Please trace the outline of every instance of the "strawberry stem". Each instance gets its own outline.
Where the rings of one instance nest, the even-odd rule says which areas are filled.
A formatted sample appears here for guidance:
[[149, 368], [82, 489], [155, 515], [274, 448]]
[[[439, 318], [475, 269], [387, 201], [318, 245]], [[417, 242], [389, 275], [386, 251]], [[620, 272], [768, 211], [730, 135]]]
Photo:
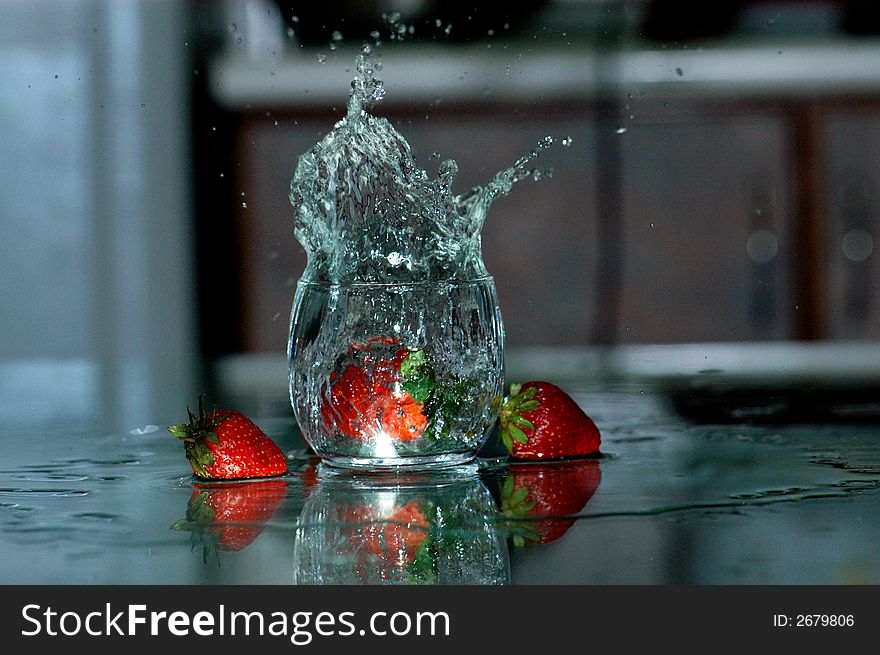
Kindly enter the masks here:
[[210, 413], [206, 411], [205, 397], [202, 393], [199, 397], [199, 416], [195, 416], [188, 406], [187, 409], [189, 423], [171, 425], [166, 428], [172, 435], [183, 441], [186, 455], [196, 473], [202, 477], [207, 478], [211, 476], [206, 469], [214, 463], [213, 454], [206, 441], [219, 446], [220, 441], [215, 429], [225, 417], [217, 415], [216, 406]]
[[534, 399], [538, 392], [538, 388], [532, 387], [522, 392], [522, 384], [514, 383], [510, 385], [509, 395], [502, 405], [499, 419], [501, 440], [510, 454], [514, 454], [515, 443], [526, 444], [529, 440], [529, 436], [524, 430], [535, 431], [535, 425], [521, 414], [533, 411], [540, 406], [540, 402]]

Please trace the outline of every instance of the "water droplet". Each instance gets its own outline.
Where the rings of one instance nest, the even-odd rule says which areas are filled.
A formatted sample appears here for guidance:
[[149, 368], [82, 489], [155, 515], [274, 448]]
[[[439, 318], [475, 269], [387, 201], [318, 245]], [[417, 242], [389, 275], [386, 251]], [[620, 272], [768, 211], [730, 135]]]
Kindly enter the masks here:
[[141, 107], [144, 108], [146, 107], [145, 103], [141, 103]]
[[381, 71], [383, 67], [383, 65], [381, 61], [377, 61], [373, 64], [373, 68], [377, 71]]
[[361, 53], [365, 56], [369, 56], [373, 51], [373, 47], [369, 44], [366, 43], [362, 45], [361, 49]]
[[384, 97], [386, 92], [384, 86], [382, 82], [378, 80], [372, 80], [372, 88], [370, 94], [370, 98], [373, 102], [377, 102], [381, 101]]
[[489, 29], [487, 32], [487, 35], [491, 37], [492, 35], [493, 37], [495, 32], [493, 29]]
[[573, 139], [571, 136], [567, 136], [561, 140], [561, 144], [564, 146], [570, 146], [573, 141]]
[[651, 222], [649, 225], [649, 227], [653, 229], [655, 227], [655, 223]]
[[228, 29], [230, 33], [235, 33], [237, 30], [237, 24], [233, 22], [229, 24]]
[[292, 27], [288, 27], [286, 31], [288, 38], [293, 38], [295, 34], [295, 32], [293, 28]]
[[243, 209], [248, 209], [248, 204], [246, 202], [242, 202], [241, 205]]
[[625, 127], [619, 127], [616, 129], [616, 133], [619, 134], [623, 134], [627, 132], [627, 128]]
[[331, 51], [335, 51], [337, 48], [337, 44], [335, 43], [330, 43], [329, 46], [328, 46]]
[[327, 58], [327, 55], [323, 53], [319, 53], [318, 55], [317, 53], [317, 61], [322, 64], [326, 62]]
[[374, 30], [370, 32], [371, 39], [372, 38], [378, 40], [381, 36], [380, 32], [378, 30]]
[[431, 158], [434, 159], [439, 159], [441, 155], [439, 152], [434, 152], [431, 154]]
[[343, 40], [343, 36], [341, 32], [337, 30], [334, 30], [331, 35], [331, 40], [336, 42], [341, 41]]
[[142, 428], [136, 428], [131, 430], [129, 434], [136, 435], [143, 435], [152, 433], [158, 431], [160, 427], [152, 424], [148, 424]]
[[54, 77], [54, 79], [59, 79], [59, 75], [57, 74], [55, 74]]
[[452, 23], [448, 24], [444, 30], [445, 34], [448, 35], [451, 33], [452, 27]]
[[439, 19], [435, 19], [434, 23], [437, 28], [443, 27], [442, 26], [442, 20], [438, 18]]
[[681, 68], [679, 67], [678, 66], [675, 70], [675, 72], [679, 77], [683, 76], [683, 72]]

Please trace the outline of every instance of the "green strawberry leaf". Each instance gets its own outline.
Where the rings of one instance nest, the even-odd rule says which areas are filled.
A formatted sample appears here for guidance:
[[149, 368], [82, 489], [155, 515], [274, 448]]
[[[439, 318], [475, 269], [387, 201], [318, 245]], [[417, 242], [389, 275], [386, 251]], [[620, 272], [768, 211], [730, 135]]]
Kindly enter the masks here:
[[526, 487], [519, 487], [511, 494], [510, 499], [513, 504], [519, 504], [523, 502], [529, 495], [529, 489]]
[[[520, 415], [514, 414], [512, 418], [513, 423], [521, 428], [525, 428], [527, 429], [534, 430], [535, 426], [530, 420], [526, 419]], [[535, 402], [534, 400], [530, 402]]]
[[436, 386], [435, 375], [433, 369], [427, 362], [425, 352], [420, 349], [410, 351], [401, 364], [400, 370], [402, 386], [412, 397], [416, 402], [426, 402]]
[[416, 402], [424, 402], [429, 398], [431, 393], [436, 385], [433, 380], [424, 378], [403, 382], [402, 386], [404, 390], [408, 392]]
[[517, 442], [523, 444], [528, 444], [528, 437], [517, 425], [509, 424], [508, 427], [508, 431], [512, 439]]
[[416, 349], [409, 352], [406, 358], [402, 361], [400, 370], [402, 378], [406, 380], [425, 375], [426, 370], [430, 370], [430, 366], [427, 364], [425, 352], [420, 349]]
[[536, 427], [534, 423], [521, 415], [537, 409], [541, 406], [539, 401], [534, 399], [538, 392], [538, 387], [531, 387], [523, 391], [522, 385], [514, 383], [510, 385], [510, 394], [502, 405], [499, 418], [500, 430], [500, 435], [502, 442], [510, 454], [514, 454], [515, 443], [524, 444], [529, 443], [529, 437], [523, 430], [528, 430], [534, 434]]
[[502, 484], [502, 498], [506, 499], [512, 496], [514, 489], [514, 479], [512, 475], [508, 475], [510, 476], [506, 476]]
[[456, 420], [461, 413], [461, 407], [467, 402], [476, 383], [471, 380], [465, 380], [448, 386], [435, 386], [424, 406], [425, 414], [428, 419], [428, 425], [424, 434], [428, 439], [439, 440], [448, 436]]

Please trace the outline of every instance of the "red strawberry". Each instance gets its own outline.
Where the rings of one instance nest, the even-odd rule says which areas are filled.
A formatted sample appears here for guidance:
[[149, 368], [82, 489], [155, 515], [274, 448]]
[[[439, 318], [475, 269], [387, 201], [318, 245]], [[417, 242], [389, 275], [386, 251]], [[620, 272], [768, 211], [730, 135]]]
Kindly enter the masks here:
[[[352, 365], [347, 367], [339, 377], [331, 379], [329, 398], [322, 407], [322, 417], [327, 425], [333, 425], [345, 436], [357, 439], [370, 438], [379, 428], [386, 434], [401, 441], [407, 441], [417, 438], [424, 432], [428, 422], [423, 412], [423, 404], [417, 401], [399, 385], [401, 365], [411, 352], [402, 348], [391, 357], [378, 360], [369, 352], [361, 358], [364, 366]], [[354, 344], [351, 350], [368, 351], [376, 344], [389, 345], [397, 341], [377, 337], [372, 339], [366, 344]]]
[[500, 418], [501, 438], [511, 455], [519, 459], [539, 460], [588, 455], [598, 452], [600, 444], [600, 433], [595, 424], [570, 396], [557, 386], [546, 382], [529, 382], [523, 385], [511, 384], [509, 397], [503, 405]]
[[326, 425], [335, 425], [336, 429], [344, 435], [351, 438], [360, 438], [366, 431], [368, 422], [367, 418], [372, 398], [371, 387], [369, 377], [365, 369], [358, 366], [350, 366], [336, 379], [331, 378], [330, 398], [322, 405], [322, 416]]
[[199, 417], [195, 417], [188, 408], [190, 423], [169, 426], [167, 431], [183, 441], [186, 453], [195, 475], [207, 479], [239, 479], [280, 475], [287, 472], [287, 461], [279, 447], [251, 421], [239, 412], [230, 410], [214, 410], [209, 413], [205, 411], [204, 396], [199, 399]]
[[192, 531], [194, 545], [199, 544], [203, 546], [205, 555], [212, 549], [235, 551], [240, 551], [254, 541], [262, 531], [264, 525], [273, 515], [285, 497], [288, 484], [283, 480], [262, 480], [238, 483], [196, 484], [188, 504], [186, 518], [174, 523], [170, 529]]
[[573, 516], [579, 513], [593, 496], [601, 481], [601, 475], [598, 459], [582, 459], [561, 462], [517, 464], [511, 467], [502, 487], [502, 511], [505, 516], [518, 520], [513, 524], [514, 545], [521, 546], [526, 540], [541, 544], [546, 544], [560, 538], [575, 522]]

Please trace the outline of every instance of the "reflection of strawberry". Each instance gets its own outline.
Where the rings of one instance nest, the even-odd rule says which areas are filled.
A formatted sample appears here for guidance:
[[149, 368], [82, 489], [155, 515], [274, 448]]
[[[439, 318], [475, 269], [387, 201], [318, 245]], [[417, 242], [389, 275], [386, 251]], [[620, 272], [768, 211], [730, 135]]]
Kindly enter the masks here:
[[560, 538], [575, 522], [574, 516], [582, 510], [598, 488], [601, 478], [599, 462], [593, 458], [551, 463], [518, 464], [511, 466], [502, 486], [502, 513], [513, 520], [514, 544], [521, 547], [526, 540], [545, 545]]
[[423, 582], [430, 580], [433, 563], [432, 555], [427, 551], [432, 527], [419, 500], [412, 500], [403, 505], [397, 505], [389, 512], [383, 512], [371, 505], [341, 507], [337, 510], [340, 521], [346, 526], [344, 531], [354, 555], [356, 573], [361, 580], [365, 581], [378, 578], [383, 581], [406, 579]]
[[185, 451], [195, 474], [205, 479], [236, 479], [275, 476], [287, 472], [287, 461], [281, 450], [261, 429], [239, 412], [228, 410], [214, 410], [209, 413], [205, 411], [204, 395], [199, 400], [199, 416], [197, 417], [188, 409], [190, 422], [186, 424], [172, 425], [166, 429], [184, 442]]
[[523, 459], [536, 460], [588, 455], [598, 452], [600, 444], [600, 433], [595, 424], [570, 396], [557, 386], [546, 382], [530, 382], [523, 385], [511, 384], [509, 396], [502, 408], [500, 419], [500, 429], [502, 440], [513, 457]]
[[278, 479], [236, 483], [195, 484], [188, 506], [185, 519], [178, 520], [170, 528], [174, 530], [187, 530], [193, 532], [193, 545], [203, 545], [205, 558], [212, 549], [234, 551], [240, 551], [253, 542], [262, 531], [264, 524], [270, 519], [284, 499], [287, 487], [286, 481]]
[[316, 464], [310, 464], [299, 473], [302, 486], [303, 499], [308, 499], [315, 488], [316, 488], [319, 483], [319, 478]]
[[424, 431], [428, 422], [423, 412], [423, 404], [415, 400], [412, 395], [399, 384], [401, 367], [411, 352], [406, 349], [400, 349], [391, 357], [376, 360], [370, 351], [374, 344], [385, 345], [396, 343], [392, 338], [373, 338], [366, 344], [354, 344], [351, 350], [368, 352], [362, 357], [363, 365], [349, 365], [339, 377], [332, 377], [329, 397], [322, 408], [322, 415], [326, 424], [335, 425], [337, 430], [347, 437], [359, 439], [372, 437], [378, 429], [395, 440], [409, 441], [419, 437]]
[[368, 524], [364, 525], [360, 532], [361, 545], [364, 550], [379, 556], [387, 561], [405, 564], [415, 559], [421, 546], [428, 538], [429, 525], [417, 502], [413, 500], [402, 506], [395, 507], [390, 515], [379, 520], [374, 519]]

